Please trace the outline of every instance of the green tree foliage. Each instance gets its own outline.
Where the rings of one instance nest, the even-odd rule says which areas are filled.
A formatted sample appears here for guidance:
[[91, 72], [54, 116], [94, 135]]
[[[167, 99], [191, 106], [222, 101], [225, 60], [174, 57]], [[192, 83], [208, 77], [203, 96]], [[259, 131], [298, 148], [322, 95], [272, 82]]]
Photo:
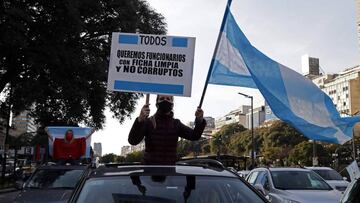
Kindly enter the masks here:
[[101, 163], [111, 163], [116, 162], [117, 156], [117, 155], [113, 153], [108, 153], [110, 154], [106, 154], [101, 157], [99, 161]]
[[[313, 143], [312, 143], [308, 141], [304, 141], [297, 145], [296, 145], [289, 155], [289, 161], [293, 164], [299, 164], [303, 166], [310, 166], [312, 165], [313, 151]], [[318, 157], [319, 165], [327, 165], [331, 164], [328, 161], [328, 157], [330, 157], [329, 153], [325, 149], [322, 145], [317, 143], [316, 146], [316, 156]]]
[[225, 125], [217, 132], [216, 132], [210, 144], [211, 151], [212, 153], [216, 153], [218, 152], [227, 154], [228, 153], [234, 153], [238, 152], [238, 148], [236, 148], [238, 143], [237, 140], [236, 142], [237, 137], [241, 137], [242, 132], [246, 132], [246, 128], [244, 128], [241, 124], [235, 123], [231, 123], [233, 124]]
[[71, 125], [81, 123], [101, 129], [105, 120], [104, 112], [105, 106], [109, 107], [114, 116], [121, 122], [133, 112], [136, 101], [141, 95], [129, 93], [106, 92], [108, 61], [110, 53], [110, 45], [111, 33], [116, 31], [127, 32], [134, 32], [138, 30], [141, 33], [166, 34], [166, 25], [162, 16], [154, 11], [144, 0], [89, 0], [85, 1], [79, 0], [38, 1], [4, 0], [0, 5], [0, 92], [2, 92], [10, 82], [13, 90], [12, 101], [14, 111], [18, 112], [31, 107], [32, 114], [38, 123], [44, 126], [59, 123]]
[[[204, 154], [209, 154], [210, 152], [210, 147], [208, 143], [209, 143], [207, 138], [202, 138], [198, 141], [193, 141], [183, 140], [183, 139], [178, 142], [177, 151], [178, 158], [180, 158], [186, 156], [196, 156]], [[204, 147], [207, 146], [209, 147]]]
[[125, 158], [125, 162], [141, 162], [143, 158], [144, 154], [144, 151], [138, 151], [128, 154], [127, 155]]
[[125, 157], [123, 156], [117, 156], [115, 161], [118, 163], [126, 162], [125, 161]]
[[265, 147], [285, 146], [289, 146], [292, 147], [308, 139], [304, 137], [298, 131], [289, 125], [281, 121], [277, 121], [267, 128], [263, 128], [264, 144]]

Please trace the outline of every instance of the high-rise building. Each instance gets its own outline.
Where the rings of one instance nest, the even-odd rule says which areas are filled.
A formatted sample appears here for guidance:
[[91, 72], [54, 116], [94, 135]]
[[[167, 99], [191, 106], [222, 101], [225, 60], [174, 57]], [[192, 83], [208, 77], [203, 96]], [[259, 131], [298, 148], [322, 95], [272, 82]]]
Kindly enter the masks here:
[[320, 69], [319, 60], [318, 58], [310, 57], [310, 56], [306, 54], [307, 55], [303, 55], [301, 59], [302, 65], [302, 71], [303, 75], [308, 77], [311, 78], [315, 76], [321, 75], [320, 74]]
[[[253, 120], [254, 122], [253, 127], [255, 128], [260, 126], [264, 123], [265, 119], [265, 106], [260, 106], [262, 107], [254, 108], [253, 113]], [[246, 125], [244, 127], [251, 129], [251, 111], [249, 111], [246, 115]]]
[[102, 155], [102, 144], [100, 143], [94, 143], [94, 147], [93, 152], [94, 150], [94, 156], [101, 157]]
[[30, 116], [29, 111], [23, 111], [18, 115], [12, 118], [12, 126], [14, 130], [12, 134], [10, 135], [17, 136], [18, 136], [24, 133], [32, 133], [36, 132], [37, 128], [35, 124], [34, 119]]

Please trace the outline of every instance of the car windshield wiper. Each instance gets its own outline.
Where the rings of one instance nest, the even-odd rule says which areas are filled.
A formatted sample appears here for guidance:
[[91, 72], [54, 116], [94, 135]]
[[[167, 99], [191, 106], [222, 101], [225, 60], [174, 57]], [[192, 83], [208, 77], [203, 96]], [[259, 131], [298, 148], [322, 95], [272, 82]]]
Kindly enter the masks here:
[[52, 187], [48, 189], [71, 189], [71, 190], [75, 188], [73, 187]]

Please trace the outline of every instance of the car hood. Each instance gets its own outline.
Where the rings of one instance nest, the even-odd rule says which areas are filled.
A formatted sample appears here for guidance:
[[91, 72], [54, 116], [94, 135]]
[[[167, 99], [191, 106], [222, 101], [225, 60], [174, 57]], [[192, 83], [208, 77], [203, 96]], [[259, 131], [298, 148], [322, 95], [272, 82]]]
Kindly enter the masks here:
[[72, 192], [73, 191], [69, 189], [63, 190], [65, 189], [25, 189], [16, 197], [15, 202], [20, 203], [33, 203], [52, 202], [56, 203], [67, 202], [67, 201], [70, 197]]
[[281, 195], [284, 198], [294, 200], [303, 203], [315, 203], [313, 202], [320, 203], [338, 203], [341, 197], [341, 193], [335, 190], [282, 190]]
[[326, 180], [327, 183], [334, 188], [335, 188], [335, 186], [347, 187], [349, 183], [350, 182], [348, 182], [344, 180]]

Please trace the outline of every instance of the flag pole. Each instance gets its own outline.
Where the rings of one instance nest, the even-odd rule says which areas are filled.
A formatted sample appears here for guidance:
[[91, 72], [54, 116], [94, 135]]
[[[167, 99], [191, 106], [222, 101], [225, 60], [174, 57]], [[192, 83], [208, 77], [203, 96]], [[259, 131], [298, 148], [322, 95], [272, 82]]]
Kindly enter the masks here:
[[222, 21], [220, 30], [218, 36], [215, 48], [213, 54], [213, 55], [210, 66], [205, 83], [199, 106], [197, 107], [201, 108], [203, 101], [207, 88], [208, 82], [210, 78], [212, 71], [214, 62], [214, 58], [217, 52], [221, 36], [222, 32], [224, 29], [226, 18], [230, 9], [230, 6], [232, 2], [232, 0], [228, 0], [225, 10], [223, 19]]

